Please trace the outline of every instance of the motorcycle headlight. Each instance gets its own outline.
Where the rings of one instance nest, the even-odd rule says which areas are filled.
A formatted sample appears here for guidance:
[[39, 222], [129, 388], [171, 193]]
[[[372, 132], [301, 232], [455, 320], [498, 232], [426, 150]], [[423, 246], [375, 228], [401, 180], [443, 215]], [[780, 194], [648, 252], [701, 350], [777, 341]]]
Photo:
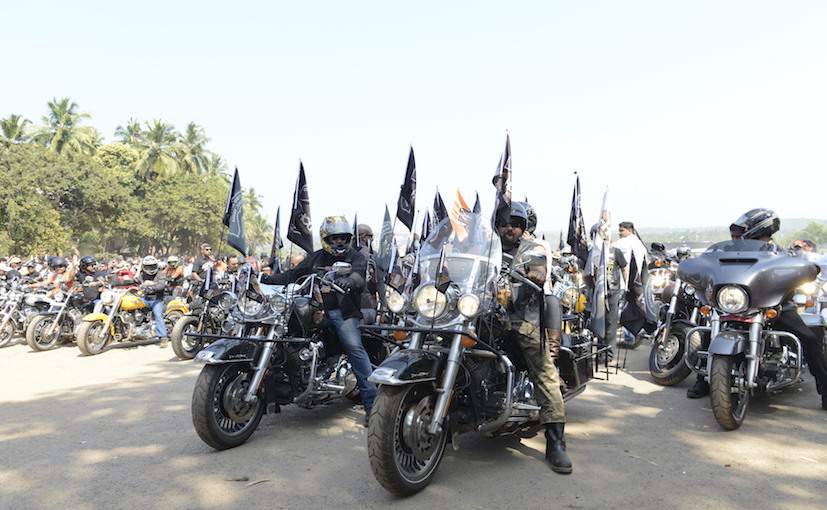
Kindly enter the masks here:
[[403, 296], [398, 292], [392, 288], [388, 287], [386, 291], [386, 301], [389, 308], [391, 312], [396, 313], [400, 313], [404, 309], [405, 305], [405, 300]]
[[686, 285], [684, 289], [684, 291], [687, 295], [691, 296], [695, 294], [695, 288], [689, 285]]
[[245, 299], [243, 302], [239, 303], [239, 307], [242, 313], [246, 316], [250, 317], [258, 315], [261, 311], [263, 307], [263, 304], [258, 302], [251, 299]]
[[418, 290], [415, 300], [415, 306], [418, 313], [427, 318], [436, 318], [444, 312], [447, 306], [447, 297], [442, 293], [438, 291], [434, 285], [426, 285]]
[[224, 312], [228, 311], [236, 304], [237, 300], [236, 296], [230, 293], [225, 293], [218, 299], [218, 305]]
[[818, 289], [818, 288], [815, 282], [809, 282], [800, 286], [799, 289], [801, 292], [809, 296], [815, 295]]
[[269, 299], [269, 304], [274, 313], [278, 314], [282, 313], [287, 309], [288, 303], [286, 299], [280, 294], [273, 294]]
[[109, 306], [113, 304], [115, 298], [114, 293], [110, 290], [104, 290], [101, 294], [100, 298], [100, 302], [102, 305]]
[[718, 305], [720, 309], [728, 313], [739, 313], [747, 309], [748, 305], [748, 297], [746, 291], [739, 287], [731, 285], [728, 285], [723, 287], [718, 291], [717, 298]]
[[571, 308], [575, 306], [579, 297], [579, 292], [577, 288], [572, 286], [568, 288], [564, 291], [560, 297], [560, 302], [563, 307], [567, 308]]
[[470, 318], [476, 315], [480, 308], [480, 300], [476, 295], [470, 294], [465, 294], [457, 301], [457, 310], [464, 316]]

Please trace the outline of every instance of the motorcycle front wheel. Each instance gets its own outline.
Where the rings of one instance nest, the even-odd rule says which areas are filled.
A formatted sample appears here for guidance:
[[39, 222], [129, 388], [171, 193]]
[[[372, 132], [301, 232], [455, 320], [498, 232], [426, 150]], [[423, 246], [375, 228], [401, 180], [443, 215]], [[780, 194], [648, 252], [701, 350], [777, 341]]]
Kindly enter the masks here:
[[691, 374], [691, 370], [684, 361], [686, 335], [689, 328], [684, 324], [672, 324], [670, 331], [665, 340], [660, 333], [652, 344], [649, 357], [649, 372], [655, 383], [664, 386], [673, 386], [680, 383]]
[[398, 496], [409, 496], [422, 490], [430, 483], [444, 455], [448, 432], [445, 426], [438, 435], [430, 435], [426, 430], [432, 418], [437, 395], [432, 385], [426, 383], [406, 386], [380, 386], [370, 417], [368, 431], [368, 449], [370, 464], [376, 479], [386, 490]]
[[171, 336], [171, 342], [172, 348], [178, 358], [182, 360], [191, 360], [203, 347], [203, 341], [199, 338], [187, 336], [184, 334], [195, 332], [198, 324], [198, 317], [190, 316], [183, 316], [176, 321], [172, 329]]
[[0, 348], [4, 347], [10, 344], [14, 336], [14, 327], [10, 319], [0, 331]]
[[246, 442], [255, 431], [263, 415], [265, 406], [261, 397], [251, 404], [243, 401], [242, 397], [246, 392], [253, 375], [251, 369], [245, 365], [237, 364], [222, 364], [218, 365], [205, 365], [198, 377], [193, 394], [191, 411], [194, 428], [201, 439], [208, 445], [217, 450], [222, 450], [236, 447]]
[[28, 345], [34, 351], [44, 351], [52, 349], [58, 346], [62, 329], [59, 325], [55, 327], [51, 335], [47, 335], [48, 331], [52, 326], [56, 317], [52, 316], [37, 316], [32, 319], [27, 328], [25, 337]]
[[747, 361], [744, 356], [713, 355], [710, 376], [710, 401], [713, 413], [718, 424], [725, 430], [734, 430], [740, 427], [746, 415], [749, 401], [750, 393], [745, 384]]
[[100, 320], [95, 321], [83, 321], [78, 328], [76, 342], [79, 349], [82, 354], [88, 356], [95, 355], [101, 353], [110, 341], [111, 337], [110, 332], [106, 332], [101, 338], [101, 333], [104, 326], [104, 322]]

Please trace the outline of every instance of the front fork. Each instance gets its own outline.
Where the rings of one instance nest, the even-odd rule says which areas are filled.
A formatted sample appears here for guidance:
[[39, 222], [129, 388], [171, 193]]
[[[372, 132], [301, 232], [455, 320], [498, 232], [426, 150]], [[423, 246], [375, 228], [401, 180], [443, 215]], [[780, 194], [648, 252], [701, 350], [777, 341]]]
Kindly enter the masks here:
[[749, 347], [747, 357], [747, 365], [746, 382], [748, 387], [752, 388], [757, 387], [756, 380], [761, 359], [761, 343], [763, 338], [762, 334], [763, 330], [763, 314], [759, 313], [752, 318], [749, 331]]
[[264, 343], [259, 359], [256, 365], [252, 380], [243, 399], [246, 403], [253, 403], [256, 401], [258, 388], [266, 371], [275, 343], [270, 341], [275, 337], [276, 329], [275, 325], [271, 326], [267, 336], [268, 341]]
[[671, 330], [672, 320], [676, 312], [677, 307], [678, 295], [680, 291], [682, 283], [681, 278], [676, 278], [674, 285], [674, 291], [670, 301], [669, 307], [667, 311], [661, 335], [661, 345], [665, 344]]
[[460, 359], [462, 352], [462, 334], [455, 334], [452, 340], [446, 362], [446, 366], [442, 378], [441, 386], [437, 388], [438, 395], [432, 421], [428, 427], [428, 433], [435, 435], [442, 431], [442, 423], [447, 413], [449, 404], [453, 394], [453, 390], [460, 364]]

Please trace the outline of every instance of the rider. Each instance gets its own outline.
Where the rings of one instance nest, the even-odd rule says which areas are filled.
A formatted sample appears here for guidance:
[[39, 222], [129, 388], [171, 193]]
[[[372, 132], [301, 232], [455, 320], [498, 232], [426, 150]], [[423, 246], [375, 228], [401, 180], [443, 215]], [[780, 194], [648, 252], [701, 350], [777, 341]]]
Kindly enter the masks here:
[[[827, 366], [823, 354], [822, 342], [804, 322], [791, 301], [787, 300], [783, 305], [778, 317], [773, 321], [775, 329], [794, 334], [801, 342], [804, 356], [811, 373], [815, 379], [817, 392], [821, 395], [822, 408], [827, 410]], [[742, 239], [763, 241], [769, 245], [773, 251], [782, 252], [771, 237], [780, 230], [780, 219], [772, 210], [760, 208], [750, 210], [737, 219], [730, 227], [730, 233], [733, 240]], [[697, 398], [709, 393], [709, 385], [700, 378], [695, 385], [686, 393], [689, 398]]]
[[367, 263], [366, 272], [366, 284], [360, 298], [360, 307], [365, 323], [370, 324], [374, 323], [378, 306], [377, 293], [376, 268], [372, 246], [373, 236], [373, 232], [370, 226], [366, 224], [357, 225], [358, 249], [366, 259]]
[[205, 281], [208, 267], [215, 262], [215, 260], [212, 255], [212, 247], [207, 243], [202, 243], [200, 246], [200, 253], [193, 263], [192, 278], [197, 281]]
[[169, 293], [172, 295], [179, 296], [184, 281], [183, 272], [183, 268], [180, 264], [180, 258], [174, 255], [170, 255], [167, 259], [166, 267], [164, 268], [163, 273], [167, 281]]
[[[540, 422], [545, 425], [546, 449], [546, 458], [550, 463], [553, 471], [560, 473], [572, 473], [572, 464], [566, 452], [566, 445], [564, 437], [565, 409], [560, 387], [560, 377], [552, 358], [559, 352], [561, 333], [561, 317], [559, 301], [552, 296], [543, 296], [543, 292], [533, 292], [523, 299], [519, 298], [509, 309], [509, 333], [523, 353], [535, 390], [535, 397], [540, 408]], [[510, 221], [508, 225], [497, 225], [503, 248], [503, 265], [509, 269], [523, 242], [542, 246], [523, 236], [529, 220], [525, 205], [516, 201], [512, 205]], [[548, 276], [548, 258], [536, 258], [535, 263], [519, 269], [530, 280], [542, 289]], [[542, 325], [545, 331], [541, 331], [541, 321], [540, 310], [543, 310]], [[548, 352], [544, 348], [544, 336], [548, 343]]]
[[164, 311], [165, 309], [164, 298], [167, 286], [166, 278], [163, 272], [159, 272], [159, 261], [153, 256], [150, 255], [143, 258], [139, 271], [132, 281], [128, 282], [122, 282], [122, 284], [131, 284], [138, 283], [143, 294], [142, 298], [147, 307], [152, 309], [155, 321], [156, 332], [159, 338], [159, 347], [166, 348], [168, 341], [168, 335], [166, 325], [164, 321]]
[[95, 303], [99, 300], [102, 287], [106, 284], [107, 272], [98, 270], [97, 260], [93, 256], [87, 255], [80, 259], [78, 267], [78, 271], [75, 276], [75, 284], [82, 286], [83, 303], [88, 304]]
[[362, 315], [360, 309], [360, 297], [365, 286], [366, 262], [365, 256], [351, 246], [352, 230], [344, 216], [329, 216], [324, 219], [320, 227], [320, 236], [323, 248], [307, 255], [299, 265], [282, 273], [262, 277], [261, 283], [282, 285], [294, 282], [300, 277], [330, 269], [335, 262], [345, 262], [351, 265], [351, 274], [336, 276], [334, 284], [344, 290], [345, 294], [331, 292], [322, 292], [323, 303], [326, 313], [339, 340], [347, 355], [356, 377], [366, 414], [365, 426], [370, 415], [376, 393], [376, 386], [367, 380], [372, 370], [370, 361], [363, 345], [358, 327]]
[[67, 259], [61, 256], [55, 256], [48, 259], [48, 265], [51, 272], [44, 280], [29, 284], [29, 288], [36, 288], [45, 287], [49, 289], [46, 295], [51, 299], [61, 292], [63, 284], [70, 290], [74, 282], [73, 276], [69, 270], [69, 263]]

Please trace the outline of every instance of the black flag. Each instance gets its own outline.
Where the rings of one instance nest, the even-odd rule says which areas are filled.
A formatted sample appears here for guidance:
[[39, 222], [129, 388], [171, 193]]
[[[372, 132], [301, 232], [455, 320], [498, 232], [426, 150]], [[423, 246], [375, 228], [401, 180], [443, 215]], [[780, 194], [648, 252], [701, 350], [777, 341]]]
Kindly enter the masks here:
[[294, 243], [304, 250], [309, 253], [313, 252], [313, 238], [311, 230], [312, 226], [308, 189], [303, 165], [300, 161], [300, 167], [295, 189], [294, 194], [290, 222], [288, 228], [287, 239]]
[[354, 249], [359, 250], [360, 248], [360, 243], [358, 233], [358, 215], [354, 215], [353, 231], [352, 236], [351, 245]]
[[481, 213], [481, 207], [480, 202], [479, 195], [480, 194], [476, 193], [475, 204], [474, 202], [473, 209], [473, 213], [477, 214]]
[[274, 235], [271, 247], [270, 258], [271, 269], [275, 273], [280, 273], [282, 270], [279, 256], [279, 252], [283, 247], [283, 241], [280, 234], [280, 206], [277, 210], [277, 214], [275, 222]]
[[423, 221], [421, 235], [420, 239], [420, 243], [424, 242], [430, 234], [431, 228], [431, 221], [430, 212], [426, 211]]
[[561, 253], [563, 252], [565, 248], [565, 244], [563, 239], [563, 235], [562, 228], [559, 235], [559, 242], [558, 249]]
[[223, 224], [229, 228], [228, 240], [228, 244], [239, 251], [241, 254], [246, 256], [247, 252], [245, 237], [243, 213], [243, 194], [240, 182], [239, 174], [236, 167], [234, 174], [232, 183], [225, 207], [223, 219]]
[[410, 149], [405, 178], [399, 194], [396, 216], [411, 232], [413, 231], [416, 191], [416, 169], [413, 148]]
[[493, 220], [495, 225], [507, 225], [510, 221], [511, 209], [512, 167], [512, 163], [510, 141], [510, 136], [507, 134], [505, 150], [502, 155], [493, 181], [496, 191], [495, 206]]
[[438, 224], [445, 219], [448, 218], [448, 212], [446, 207], [438, 190], [434, 199], [433, 212], [434, 210], [434, 223]]
[[584, 268], [589, 255], [589, 248], [585, 226], [581, 208], [581, 194], [579, 176], [577, 176], [572, 200], [567, 240], [573, 254], [580, 260], [581, 268]]

